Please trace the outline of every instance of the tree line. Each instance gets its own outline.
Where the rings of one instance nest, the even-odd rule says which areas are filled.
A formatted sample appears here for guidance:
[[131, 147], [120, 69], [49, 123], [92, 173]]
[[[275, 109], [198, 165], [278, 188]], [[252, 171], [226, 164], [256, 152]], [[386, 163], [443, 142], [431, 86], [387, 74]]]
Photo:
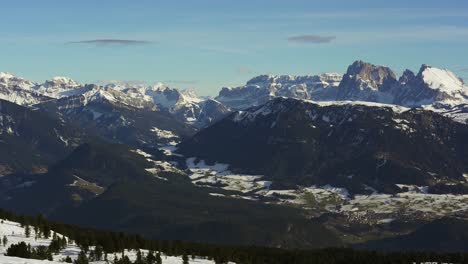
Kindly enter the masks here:
[[[25, 229], [25, 234], [32, 229], [36, 236], [48, 238], [53, 237], [49, 247], [38, 247], [33, 249], [23, 242], [11, 246], [6, 253], [22, 257], [50, 259], [51, 254], [57, 253], [69, 243], [75, 243], [80, 247], [81, 251], [75, 263], [80, 264], [85, 264], [91, 261], [106, 260], [110, 263], [121, 264], [161, 264], [161, 253], [170, 256], [181, 256], [183, 263], [188, 263], [190, 258], [201, 256], [220, 264], [230, 262], [246, 264], [281, 264], [285, 263], [298, 264], [320, 263], [373, 264], [428, 262], [451, 263], [468, 263], [468, 253], [416, 252], [385, 252], [358, 250], [347, 248], [334, 248], [307, 250], [292, 250], [251, 246], [237, 246], [196, 243], [181, 241], [167, 241], [147, 239], [140, 235], [100, 230], [49, 221], [41, 215], [33, 216], [18, 215], [8, 211], [0, 209], [0, 218], [20, 223]], [[133, 262], [124, 254], [125, 250], [137, 250], [137, 259]], [[145, 256], [140, 249], [149, 250]], [[114, 252], [121, 252], [119, 259]], [[61, 234], [66, 237], [57, 236], [56, 232]], [[66, 262], [71, 262], [71, 259], [65, 259]]]

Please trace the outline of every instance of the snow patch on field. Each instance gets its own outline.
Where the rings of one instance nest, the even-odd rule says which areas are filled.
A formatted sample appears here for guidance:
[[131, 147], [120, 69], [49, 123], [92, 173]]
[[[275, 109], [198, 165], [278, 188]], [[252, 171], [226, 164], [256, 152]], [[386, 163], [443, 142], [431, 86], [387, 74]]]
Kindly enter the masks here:
[[146, 158], [149, 158], [154, 157], [152, 155], [140, 149], [134, 149], [136, 150], [132, 150], [132, 152], [136, 153]]
[[[206, 164], [203, 160], [196, 162], [196, 158], [187, 158], [186, 161], [190, 178], [194, 184], [200, 186], [219, 187], [225, 190], [236, 191], [244, 193], [261, 190], [268, 190], [272, 182], [261, 180], [264, 176], [260, 175], [251, 175], [234, 173], [228, 170], [229, 166], [228, 164], [218, 163], [211, 165]], [[241, 198], [252, 199], [256, 199], [248, 196], [242, 196]]]
[[196, 164], [196, 159], [195, 157], [191, 157], [186, 160], [187, 167], [191, 169], [203, 169], [208, 170], [215, 171], [219, 173], [226, 172], [229, 166], [228, 164], [218, 163], [213, 164], [215, 165], [207, 165], [204, 160], [198, 161]]
[[132, 150], [133, 152], [138, 154], [146, 158], [146, 160], [154, 165], [154, 167], [149, 168], [145, 168], [146, 171], [150, 173], [156, 178], [167, 181], [167, 179], [163, 177], [158, 176], [158, 173], [162, 171], [175, 172], [179, 173], [183, 173], [182, 171], [178, 169], [175, 165], [167, 161], [161, 160], [154, 160], [154, 156], [139, 149], [135, 149], [137, 150]]
[[167, 144], [167, 145], [157, 148], [162, 151], [167, 156], [172, 156], [183, 157], [182, 155], [175, 153], [177, 149], [177, 142], [173, 141], [172, 141]]
[[406, 120], [396, 118], [392, 120], [396, 123], [395, 128], [399, 129], [400, 130], [405, 132], [412, 133], [416, 132], [417, 131], [409, 126], [410, 122]]
[[271, 189], [265, 192], [259, 191], [258, 194], [271, 198], [277, 198], [276, 203], [298, 205], [308, 209], [312, 209], [316, 212], [338, 212], [347, 215], [351, 220], [375, 224], [381, 224], [390, 222], [389, 219], [416, 218], [434, 219], [450, 215], [468, 212], [468, 195], [438, 194], [429, 194], [427, 186], [418, 186], [414, 185], [396, 184], [403, 192], [394, 195], [377, 193], [375, 189], [371, 195], [360, 195], [350, 196], [346, 189], [329, 186], [320, 186], [302, 187], [292, 190], [277, 190]]
[[386, 215], [402, 217], [411, 217], [418, 216], [432, 219], [468, 210], [468, 195], [462, 195], [442, 194], [442, 195], [417, 192], [413, 189], [412, 191], [401, 193], [394, 195], [384, 194], [362, 195], [357, 195], [346, 203], [341, 206], [341, 212], [347, 213], [352, 215], [353, 212], [357, 212], [361, 215], [372, 215], [372, 218], [377, 219]]
[[158, 138], [171, 139], [178, 139], [178, 136], [172, 132], [167, 130], [163, 130], [156, 127], [154, 127], [150, 130], [153, 132], [157, 135]]

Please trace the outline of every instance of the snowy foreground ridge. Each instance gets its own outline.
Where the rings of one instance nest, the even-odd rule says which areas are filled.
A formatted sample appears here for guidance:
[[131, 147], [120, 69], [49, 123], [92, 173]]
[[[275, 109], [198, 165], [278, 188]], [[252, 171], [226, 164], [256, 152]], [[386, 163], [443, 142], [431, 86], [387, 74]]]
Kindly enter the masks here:
[[[74, 261], [76, 260], [81, 250], [77, 245], [73, 243], [66, 246], [66, 248], [62, 250], [57, 254], [53, 255], [53, 261], [21, 258], [5, 256], [7, 249], [13, 244], [24, 242], [31, 245], [32, 249], [39, 246], [49, 246], [52, 240], [52, 235], [49, 239], [43, 238], [35, 238], [35, 234], [33, 228], [31, 228], [31, 233], [29, 237], [25, 236], [26, 230], [18, 223], [5, 220], [0, 224], [0, 239], [6, 237], [8, 241], [5, 246], [0, 242], [0, 264], [49, 264], [64, 263], [65, 258], [68, 256]], [[163, 264], [170, 264], [183, 263], [182, 257], [168, 256], [161, 254]], [[189, 263], [194, 264], [209, 264], [214, 263], [213, 261], [200, 258], [191, 259], [190, 257]], [[129, 257], [131, 261], [135, 261], [137, 252], [135, 251], [129, 251], [125, 250], [125, 255]], [[121, 258], [122, 253], [109, 253], [109, 263], [112, 263], [115, 254], [119, 258]], [[104, 261], [95, 261], [89, 263], [98, 264], [104, 264], [108, 262]], [[149, 252], [146, 250], [141, 250], [142, 254], [145, 255]], [[63, 237], [62, 235], [57, 233], [57, 237]]]

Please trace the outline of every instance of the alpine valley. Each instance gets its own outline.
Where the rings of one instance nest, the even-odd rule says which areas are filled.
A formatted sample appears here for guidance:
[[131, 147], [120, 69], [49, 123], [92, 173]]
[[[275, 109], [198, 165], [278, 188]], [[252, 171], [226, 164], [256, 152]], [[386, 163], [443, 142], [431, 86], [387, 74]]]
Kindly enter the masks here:
[[[56, 77], [41, 84], [7, 73], [0, 73], [0, 208], [27, 215], [42, 214], [48, 219], [69, 224], [141, 235], [146, 239], [173, 240], [226, 245], [252, 245], [285, 249], [312, 249], [336, 247], [383, 250], [468, 251], [468, 94], [468, 86], [451, 71], [423, 64], [417, 73], [407, 70], [399, 77], [388, 67], [357, 61], [350, 65], [345, 74], [331, 73], [305, 76], [263, 75], [252, 78], [243, 86], [222, 88], [216, 97], [198, 97], [193, 90], [181, 90], [161, 84], [150, 85], [128, 82], [104, 82], [96, 84], [82, 84], [65, 77]], [[2, 224], [17, 230], [20, 225], [10, 219]]]

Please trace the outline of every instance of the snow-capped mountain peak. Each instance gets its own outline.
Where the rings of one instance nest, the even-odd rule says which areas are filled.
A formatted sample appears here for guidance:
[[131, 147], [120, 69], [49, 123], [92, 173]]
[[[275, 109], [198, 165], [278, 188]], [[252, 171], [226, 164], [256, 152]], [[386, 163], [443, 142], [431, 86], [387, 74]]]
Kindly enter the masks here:
[[191, 104], [195, 103], [195, 104], [199, 103], [203, 101], [203, 99], [199, 98], [195, 91], [192, 89], [185, 89], [180, 92], [182, 96], [181, 97], [178, 103], [179, 104]]
[[136, 108], [144, 108], [151, 109], [152, 105], [150, 101], [146, 97], [142, 98], [140, 97], [134, 96], [130, 93], [128, 93], [107, 87], [105, 87], [94, 85], [87, 86], [89, 90], [81, 95], [84, 97], [84, 106], [92, 102], [105, 102]]
[[80, 94], [87, 92], [90, 88], [75, 81], [70, 78], [66, 77], [54, 77], [50, 80], [48, 80], [41, 84], [34, 87], [34, 88], [38, 93], [54, 98], [60, 98], [67, 97]]
[[0, 72], [0, 79], [8, 79], [13, 78], [16, 76], [8, 72]]
[[13, 74], [6, 72], [0, 72], [0, 98], [20, 105], [32, 105], [48, 99], [46, 97], [34, 91], [33, 88], [38, 85], [33, 82], [20, 77], [18, 77]]
[[46, 81], [44, 85], [61, 85], [68, 88], [73, 87], [80, 86], [80, 84], [72, 79], [68, 77], [67, 77], [58, 76], [54, 77], [50, 80]]
[[0, 72], [0, 84], [7, 86], [14, 86], [22, 89], [29, 90], [29, 89], [37, 84], [33, 82], [17, 76], [11, 73], [7, 72]]
[[468, 89], [464, 85], [463, 81], [452, 72], [446, 69], [441, 69], [433, 67], [426, 65], [422, 65], [420, 73], [422, 78], [429, 88], [448, 92], [459, 91], [463, 89]]
[[393, 103], [403, 105], [415, 107], [431, 105], [436, 106], [439, 108], [445, 108], [460, 104], [466, 104], [468, 101], [468, 87], [464, 85], [463, 81], [459, 78], [451, 71], [430, 66], [424, 64], [421, 67], [417, 75], [407, 69], [399, 80], [399, 84], [393, 89], [394, 99]]
[[54, 77], [50, 80], [46, 80], [41, 86], [49, 89], [74, 89], [74, 88], [82, 86], [82, 85], [68, 77]]

